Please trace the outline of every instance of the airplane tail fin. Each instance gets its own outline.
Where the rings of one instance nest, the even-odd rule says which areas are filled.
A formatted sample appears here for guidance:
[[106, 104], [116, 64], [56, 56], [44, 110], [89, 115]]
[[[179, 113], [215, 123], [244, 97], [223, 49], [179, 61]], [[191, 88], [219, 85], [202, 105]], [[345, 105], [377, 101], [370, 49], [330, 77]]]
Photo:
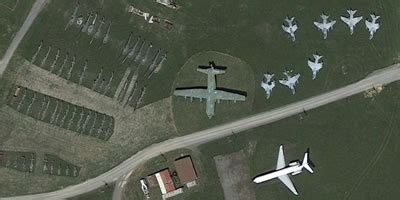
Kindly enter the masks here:
[[356, 10], [347, 10], [348, 14], [351, 16], [352, 16], [358, 11]]
[[323, 56], [316, 54], [313, 55], [313, 56], [316, 61], [319, 61]]
[[371, 18], [376, 21], [377, 20], [381, 17], [377, 15], [371, 15]]
[[212, 68], [212, 73], [215, 74], [221, 74], [225, 73], [225, 70], [223, 70]]
[[295, 18], [296, 17], [289, 17], [291, 18], [287, 17], [286, 17], [285, 21], [288, 23], [293, 23], [293, 22]]
[[313, 173], [313, 169], [311, 167], [308, 162], [309, 162], [308, 153], [307, 151], [304, 155], [304, 158], [302, 162], [302, 167], [303, 167], [308, 171], [311, 173]]

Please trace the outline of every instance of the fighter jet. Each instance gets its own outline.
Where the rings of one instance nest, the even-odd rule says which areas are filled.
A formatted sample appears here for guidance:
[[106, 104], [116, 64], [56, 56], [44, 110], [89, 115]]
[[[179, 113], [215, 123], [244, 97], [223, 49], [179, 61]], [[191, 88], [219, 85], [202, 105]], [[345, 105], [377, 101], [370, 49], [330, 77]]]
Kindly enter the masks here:
[[320, 63], [320, 59], [324, 56], [317, 55], [319, 54], [314, 54], [313, 57], [314, 57], [314, 61], [308, 60], [308, 66], [311, 68], [312, 72], [312, 77], [313, 81], [315, 79], [318, 72], [323, 66], [323, 62], [321, 61]]
[[289, 34], [292, 39], [293, 43], [296, 40], [295, 35], [296, 30], [297, 32], [298, 27], [296, 23], [294, 21], [295, 18], [293, 16], [292, 18], [286, 17], [285, 21], [287, 24], [287, 25], [286, 27], [284, 23], [282, 26], [282, 29], [287, 33]]
[[322, 23], [318, 22], [314, 22], [314, 24], [317, 28], [321, 30], [323, 34], [323, 39], [326, 39], [329, 31], [331, 30], [336, 22], [335, 20], [330, 21], [328, 22], [329, 15], [321, 14]]
[[295, 187], [289, 177], [288, 174], [295, 175], [300, 174], [304, 168], [311, 173], [313, 173], [313, 169], [311, 167], [309, 163], [308, 152], [305, 153], [304, 156], [303, 160], [300, 164], [300, 161], [296, 161], [290, 162], [288, 166], [286, 166], [285, 158], [284, 157], [283, 147], [284, 146], [280, 145], [279, 150], [277, 163], [276, 168], [276, 170], [260, 176], [253, 178], [253, 182], [257, 184], [273, 179], [278, 178], [293, 194], [298, 195], [298, 193]]
[[210, 120], [215, 114], [215, 103], [221, 100], [232, 101], [236, 102], [237, 101], [245, 101], [246, 96], [225, 91], [216, 88], [216, 75], [225, 73], [225, 70], [215, 68], [215, 64], [212, 62], [210, 62], [208, 67], [204, 69], [203, 67], [198, 67], [197, 71], [208, 75], [208, 84], [206, 89], [201, 88], [183, 89], [176, 89], [173, 94], [176, 96], [190, 97], [191, 99], [196, 98], [202, 99], [206, 99], [206, 114]]
[[290, 77], [289, 72], [285, 72], [283, 73], [286, 77], [286, 80], [284, 79], [279, 80], [279, 84], [280, 82], [281, 84], [286, 86], [290, 89], [291, 89], [293, 95], [294, 95], [296, 91], [295, 90], [295, 86], [298, 82], [298, 80], [300, 76], [300, 74], [299, 73], [293, 76], [291, 76]]
[[354, 31], [354, 27], [361, 21], [363, 17], [362, 16], [358, 17], [354, 17], [354, 16], [357, 11], [358, 10], [353, 10], [349, 9], [350, 10], [347, 10], [348, 15], [349, 13], [349, 17], [344, 17], [342, 16], [340, 17], [343, 22], [347, 24], [350, 30], [350, 35], [353, 35]]
[[379, 16], [377, 16], [373, 14], [369, 15], [371, 16], [372, 21], [368, 21], [368, 20], [365, 21], [366, 27], [368, 30], [370, 35], [369, 39], [372, 40], [374, 36], [374, 35], [379, 28], [380, 28], [380, 24], [376, 21], [381, 17]]
[[272, 79], [274, 75], [275, 74], [270, 74], [266, 73], [265, 75], [264, 73], [264, 78], [261, 83], [261, 87], [265, 90], [267, 97], [267, 99], [269, 99], [271, 95], [272, 91], [275, 86], [275, 81], [273, 80]]

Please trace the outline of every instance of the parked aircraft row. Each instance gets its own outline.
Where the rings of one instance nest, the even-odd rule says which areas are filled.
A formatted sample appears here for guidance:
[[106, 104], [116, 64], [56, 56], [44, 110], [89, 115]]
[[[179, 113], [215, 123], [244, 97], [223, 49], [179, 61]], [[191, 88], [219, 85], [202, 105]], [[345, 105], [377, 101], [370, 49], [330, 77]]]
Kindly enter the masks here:
[[[323, 39], [327, 39], [328, 33], [331, 29], [332, 31], [335, 24], [336, 24], [336, 20], [329, 20], [329, 16], [323, 13], [320, 17], [321, 17], [321, 21], [315, 21], [314, 24], [323, 34]], [[352, 35], [356, 26], [363, 18], [362, 16], [356, 17], [355, 15], [358, 10], [351, 10], [347, 10], [348, 16], [341, 16], [340, 18], [349, 28], [350, 34]], [[293, 42], [296, 40], [295, 34], [299, 27], [295, 21], [295, 17], [286, 17], [286, 18], [282, 27], [283, 31], [289, 34]], [[381, 17], [374, 14], [370, 14], [371, 19], [366, 19], [365, 22], [366, 29], [368, 30], [370, 36], [369, 39], [372, 40], [375, 34], [380, 27], [379, 23], [377, 20]]]
[[[299, 80], [300, 76], [300, 74], [298, 73], [292, 76], [289, 71], [286, 71], [282, 73], [286, 76], [286, 78], [279, 80], [279, 83], [289, 88], [292, 92], [292, 94], [295, 94], [295, 87]], [[308, 67], [311, 69], [312, 73], [312, 79], [315, 80], [318, 72], [322, 69], [323, 65], [323, 63], [321, 60], [323, 56], [314, 53], [313, 58], [314, 60], [309, 59], [308, 62]], [[267, 99], [270, 98], [272, 91], [275, 86], [275, 81], [273, 80], [274, 74], [272, 74], [266, 73], [265, 75], [264, 73], [264, 78], [261, 83], [261, 87], [265, 90], [267, 97]]]

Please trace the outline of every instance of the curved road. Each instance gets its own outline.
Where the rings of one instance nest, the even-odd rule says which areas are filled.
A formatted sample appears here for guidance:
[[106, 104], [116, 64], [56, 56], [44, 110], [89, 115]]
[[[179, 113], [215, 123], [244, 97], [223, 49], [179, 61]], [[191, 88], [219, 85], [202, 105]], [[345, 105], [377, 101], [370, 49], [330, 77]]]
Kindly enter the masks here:
[[256, 127], [277, 121], [284, 118], [303, 112], [303, 110], [310, 110], [362, 92], [375, 86], [387, 84], [395, 81], [400, 80], [400, 64], [396, 64], [373, 73], [364, 79], [355, 83], [305, 100], [294, 103], [275, 109], [255, 115], [236, 121], [205, 130], [193, 133], [188, 135], [167, 140], [158, 144], [154, 144], [140, 151], [117, 166], [105, 173], [77, 185], [67, 187], [61, 190], [45, 193], [22, 196], [5, 198], [3, 199], [62, 199], [75, 196], [81, 194], [94, 190], [103, 186], [106, 181], [108, 183], [117, 181], [119, 178], [133, 170], [150, 159], [157, 156], [161, 153], [198, 144], [204, 143], [231, 135], [233, 132], [236, 133]]

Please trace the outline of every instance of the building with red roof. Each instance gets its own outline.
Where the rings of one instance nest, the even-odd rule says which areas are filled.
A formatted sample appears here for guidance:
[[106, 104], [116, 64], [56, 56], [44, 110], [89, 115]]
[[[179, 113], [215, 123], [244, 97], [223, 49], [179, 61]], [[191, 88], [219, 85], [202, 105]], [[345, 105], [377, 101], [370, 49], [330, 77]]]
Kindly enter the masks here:
[[165, 194], [176, 190], [174, 183], [172, 179], [171, 173], [169, 169], [167, 168], [155, 174], [155, 176], [157, 180], [159, 186], [162, 194]]

